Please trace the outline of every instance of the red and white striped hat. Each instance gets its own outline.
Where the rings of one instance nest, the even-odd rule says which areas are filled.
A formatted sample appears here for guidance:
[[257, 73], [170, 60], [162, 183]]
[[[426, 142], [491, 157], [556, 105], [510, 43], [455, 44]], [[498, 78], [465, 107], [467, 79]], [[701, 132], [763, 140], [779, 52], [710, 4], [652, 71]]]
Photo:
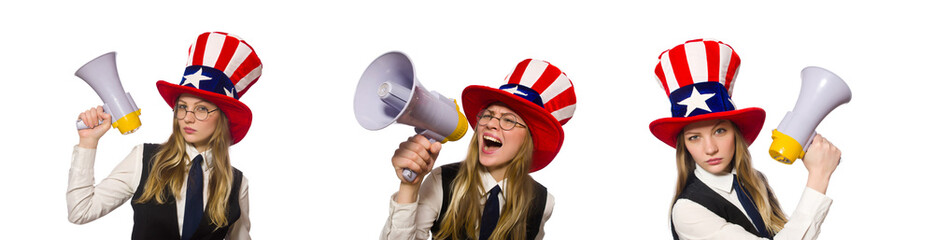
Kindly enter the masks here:
[[765, 120], [765, 111], [755, 107], [736, 110], [731, 97], [734, 82], [740, 63], [739, 57], [729, 45], [719, 41], [707, 39], [698, 39], [688, 41], [662, 53], [654, 71], [661, 86], [670, 100], [672, 117], [658, 119], [650, 123], [650, 131], [660, 140], [673, 147], [676, 147], [676, 138], [686, 125], [694, 122], [713, 119], [724, 119], [732, 121], [739, 129], [747, 143], [751, 144], [757, 137]]
[[161, 80], [156, 83], [158, 90], [168, 105], [174, 109], [178, 96], [184, 93], [188, 93], [209, 101], [218, 106], [228, 119], [229, 127], [233, 144], [238, 143], [246, 134], [251, 126], [252, 114], [251, 110], [239, 100], [259, 78], [262, 72], [262, 64], [252, 47], [243, 40], [236, 36], [221, 32], [205, 32], [198, 36], [197, 41], [190, 46], [188, 62], [182, 79], [179, 84], [174, 84]]
[[525, 122], [531, 134], [534, 145], [534, 150], [530, 172], [538, 171], [548, 165], [558, 153], [563, 143], [564, 135], [562, 126], [570, 120], [576, 108], [576, 97], [573, 84], [561, 70], [547, 62], [540, 60], [526, 59], [518, 64], [513, 72], [505, 78], [506, 83], [497, 89], [478, 85], [472, 85], [465, 88], [462, 93], [464, 111], [471, 126], [476, 129], [477, 120], [476, 115], [491, 104], [498, 102], [502, 102], [519, 115]]

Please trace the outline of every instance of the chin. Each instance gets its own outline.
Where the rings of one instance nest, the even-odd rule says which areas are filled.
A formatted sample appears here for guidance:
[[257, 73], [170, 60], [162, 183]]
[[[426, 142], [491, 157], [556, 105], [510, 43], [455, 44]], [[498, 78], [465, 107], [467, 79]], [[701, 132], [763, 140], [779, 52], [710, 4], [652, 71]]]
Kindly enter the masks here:
[[196, 145], [196, 143], [202, 142], [206, 142], [205, 140], [197, 139], [196, 139], [192, 136], [187, 136], [184, 138], [186, 143], [194, 145]]
[[479, 160], [480, 164], [485, 167], [489, 168], [493, 168], [500, 167], [505, 165], [506, 161], [502, 161], [492, 158], [487, 158], [481, 157]]

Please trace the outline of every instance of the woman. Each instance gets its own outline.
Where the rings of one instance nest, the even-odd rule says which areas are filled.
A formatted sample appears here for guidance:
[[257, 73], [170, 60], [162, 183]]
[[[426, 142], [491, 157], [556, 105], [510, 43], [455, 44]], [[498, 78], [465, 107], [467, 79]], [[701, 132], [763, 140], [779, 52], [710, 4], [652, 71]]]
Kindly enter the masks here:
[[789, 218], [783, 213], [764, 176], [753, 168], [748, 146], [753, 142], [761, 129], [765, 118], [765, 111], [756, 107], [736, 110], [730, 97], [734, 79], [740, 60], [731, 47], [719, 41], [698, 39], [689, 41], [662, 53], [655, 71], [672, 104], [672, 117], [655, 120], [650, 125], [650, 129], [657, 138], [676, 149], [678, 180], [671, 210], [672, 232], [674, 239], [815, 239], [820, 231], [820, 227], [832, 201], [825, 194], [830, 177], [840, 160], [840, 151], [819, 134], [815, 136], [803, 160], [809, 174], [805, 190], [794, 213]]
[[91, 128], [78, 131], [80, 140], [74, 150], [67, 194], [70, 221], [77, 224], [87, 223], [107, 214], [130, 199], [134, 210], [133, 239], [249, 239], [250, 224], [247, 180], [240, 171], [231, 166], [228, 148], [243, 139], [251, 124], [252, 112], [239, 99], [261, 75], [262, 64], [250, 45], [236, 36], [218, 32], [202, 33], [189, 50], [189, 63], [181, 83], [177, 85], [162, 81], [157, 82], [157, 88], [168, 105], [174, 109], [173, 128], [169, 139], [163, 144], [145, 144], [136, 146], [108, 177], [94, 186], [93, 164], [98, 141], [109, 129], [111, 118], [100, 106], [81, 113], [78, 118]]
[[[562, 125], [570, 119], [577, 104], [572, 82], [556, 67], [544, 61], [528, 59], [520, 63], [499, 89], [475, 85], [466, 87], [462, 94], [465, 114], [475, 131], [466, 157], [462, 162], [450, 164], [431, 170], [441, 148], [441, 143], [431, 143], [423, 136], [417, 135], [400, 144], [391, 161], [401, 182], [399, 190], [391, 199], [391, 213], [381, 234], [382, 239], [542, 239], [544, 223], [550, 218], [554, 202], [553, 197], [544, 187], [533, 180], [529, 173], [537, 171], [548, 165], [559, 151], [564, 137]], [[420, 174], [414, 182], [405, 181], [401, 173], [406, 167]]]

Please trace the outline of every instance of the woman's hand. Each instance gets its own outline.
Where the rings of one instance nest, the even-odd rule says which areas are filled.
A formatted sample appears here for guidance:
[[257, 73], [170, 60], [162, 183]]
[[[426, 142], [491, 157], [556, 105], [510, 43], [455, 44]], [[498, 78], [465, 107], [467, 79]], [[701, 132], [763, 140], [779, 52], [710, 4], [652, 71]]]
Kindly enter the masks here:
[[78, 119], [82, 121], [87, 126], [91, 128], [78, 130], [79, 138], [79, 147], [91, 149], [96, 149], [99, 140], [111, 127], [111, 114], [105, 113], [102, 106], [97, 106], [79, 114]]
[[[432, 170], [436, 159], [441, 149], [441, 143], [437, 142], [432, 143], [425, 137], [421, 135], [416, 135], [409, 138], [407, 141], [400, 143], [399, 147], [395, 152], [392, 158], [392, 163], [396, 173], [401, 182], [399, 192], [396, 197], [396, 202], [401, 204], [415, 202], [420, 184], [424, 176]], [[402, 171], [406, 168], [412, 170], [418, 175], [415, 180], [411, 182], [407, 182], [402, 175]]]
[[809, 173], [807, 186], [821, 193], [825, 194], [831, 175], [839, 164], [841, 157], [841, 151], [820, 134], [816, 134], [803, 158], [803, 162]]

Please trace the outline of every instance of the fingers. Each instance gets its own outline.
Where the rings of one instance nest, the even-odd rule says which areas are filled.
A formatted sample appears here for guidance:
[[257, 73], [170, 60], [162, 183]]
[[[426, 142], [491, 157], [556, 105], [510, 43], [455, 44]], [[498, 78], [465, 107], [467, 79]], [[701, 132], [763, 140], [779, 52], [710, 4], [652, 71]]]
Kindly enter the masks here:
[[104, 123], [109, 123], [111, 120], [111, 115], [105, 112], [102, 106], [98, 106], [89, 109], [79, 114], [78, 120], [81, 120], [84, 124], [90, 128], [95, 128], [100, 125]]
[[430, 153], [427, 148], [419, 143], [415, 143], [411, 141], [401, 142], [398, 150], [405, 150], [409, 158], [414, 159], [418, 158], [416, 159], [430, 160], [432, 157]]
[[408, 141], [411, 142], [416, 143], [420, 145], [425, 149], [430, 149], [431, 145], [431, 141], [423, 135], [418, 134], [409, 138]]
[[809, 147], [805, 155], [803, 160], [805, 167], [809, 170], [809, 174], [816, 176], [819, 179], [829, 179], [830, 175], [834, 172], [840, 161], [841, 151], [827, 139], [820, 134], [816, 134]]
[[84, 124], [90, 128], [95, 128], [98, 124], [97, 117], [97, 113], [96, 106], [95, 108], [91, 108], [79, 114], [79, 119], [83, 121]]
[[420, 176], [430, 171], [433, 167], [434, 162], [440, 150], [440, 143], [433, 143], [423, 136], [419, 135], [415, 135], [407, 139], [407, 141], [400, 143], [393, 156], [392, 161], [397, 173], [401, 178], [402, 169], [407, 168], [415, 172]]
[[403, 168], [407, 168], [416, 172], [417, 173], [421, 173], [425, 171], [428, 167], [430, 160], [427, 153], [423, 151], [414, 150], [409, 148], [400, 146], [400, 148], [396, 150], [393, 158], [395, 167], [400, 170]]
[[[435, 143], [431, 143], [430, 150], [431, 155], [430, 153], [432, 159], [437, 159], [438, 156], [441, 150], [442, 144], [439, 142], [433, 142]], [[432, 161], [431, 165], [433, 165], [434, 161]]]
[[818, 149], [819, 151], [825, 153], [827, 156], [832, 157], [839, 159], [841, 153], [839, 149], [834, 145], [826, 138], [819, 134], [816, 134], [813, 140], [809, 149], [814, 148]]
[[105, 123], [110, 122], [111, 118], [111, 115], [105, 112], [102, 106], [98, 106], [96, 110], [97, 110], [98, 119], [103, 121]]

